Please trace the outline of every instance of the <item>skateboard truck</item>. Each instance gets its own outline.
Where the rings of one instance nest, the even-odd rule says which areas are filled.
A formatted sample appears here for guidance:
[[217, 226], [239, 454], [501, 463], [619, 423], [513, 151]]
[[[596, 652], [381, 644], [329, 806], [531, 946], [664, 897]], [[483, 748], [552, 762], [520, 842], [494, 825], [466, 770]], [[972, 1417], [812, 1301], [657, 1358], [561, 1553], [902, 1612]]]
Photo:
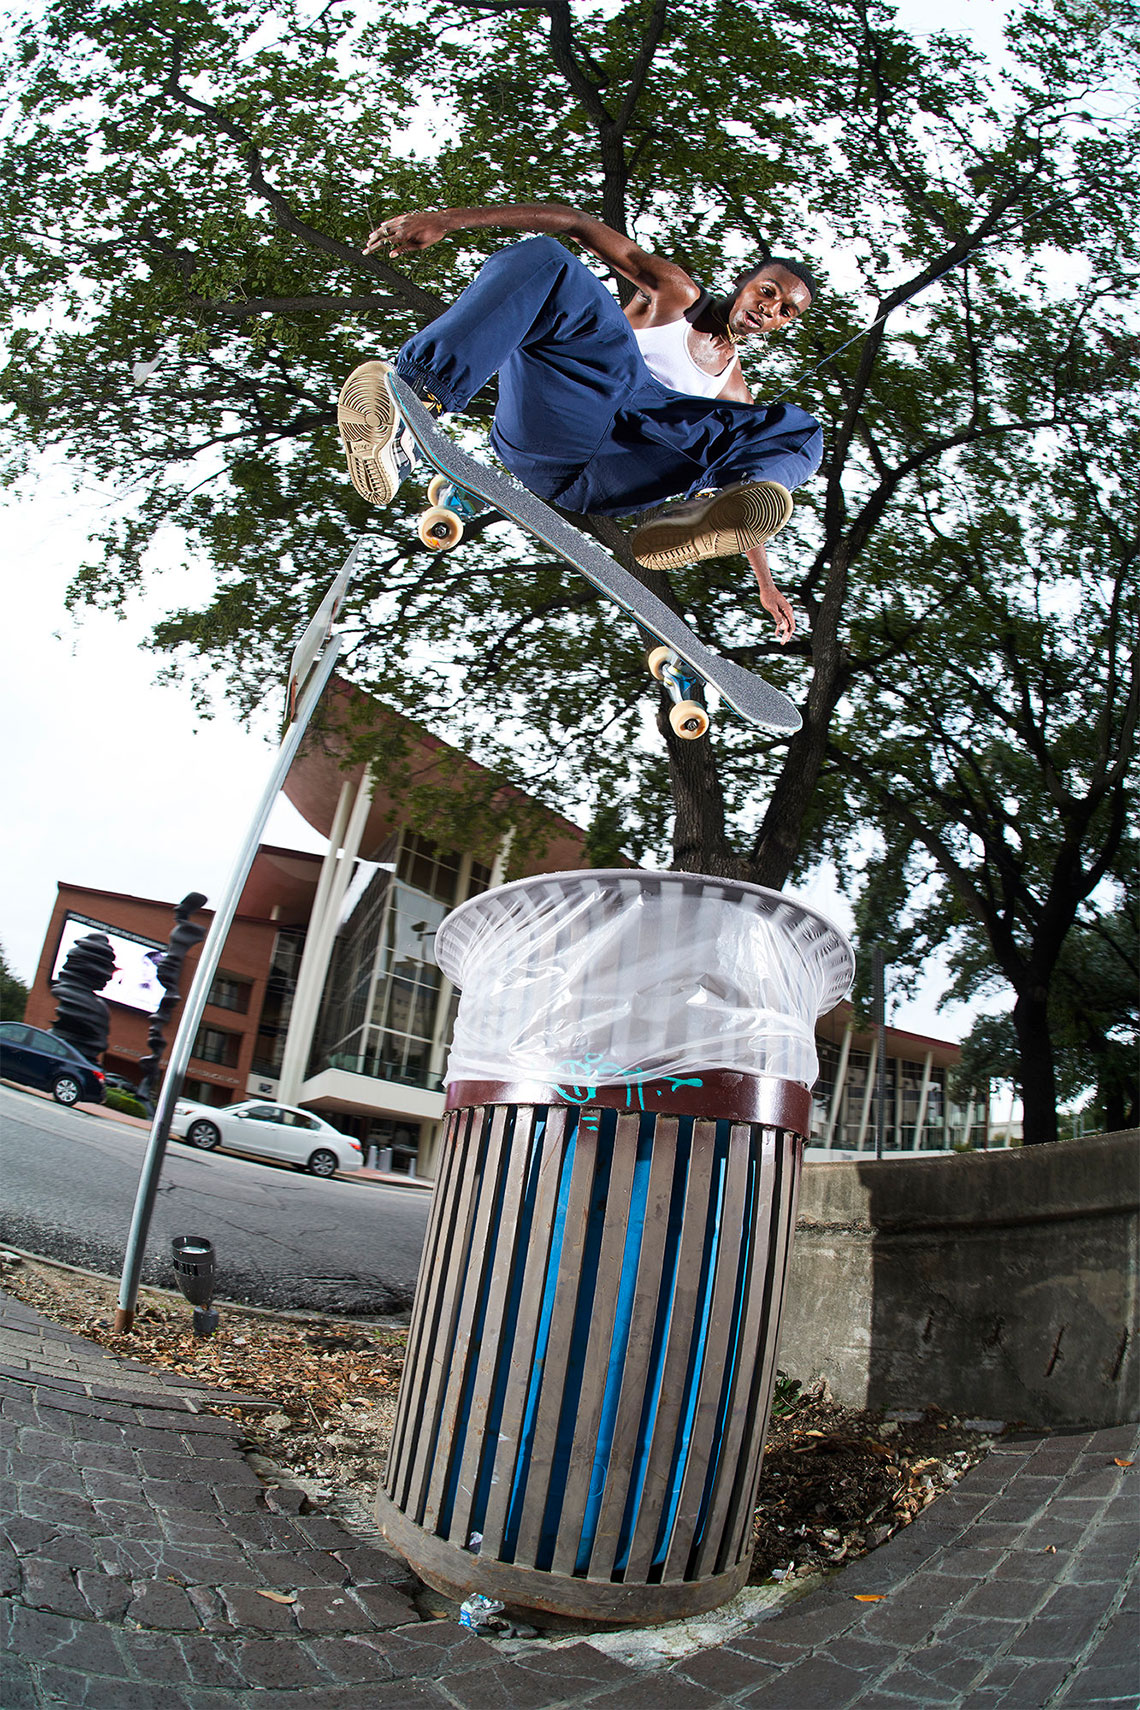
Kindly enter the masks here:
[[449, 550], [459, 543], [464, 531], [464, 519], [477, 515], [484, 507], [476, 498], [443, 474], [436, 474], [428, 484], [427, 493], [429, 509], [422, 513], [418, 520], [418, 532], [422, 543], [434, 551]]
[[695, 740], [707, 732], [711, 723], [709, 711], [690, 697], [697, 684], [697, 679], [687, 672], [683, 661], [675, 650], [667, 646], [656, 646], [648, 653], [647, 661], [650, 672], [664, 687], [674, 704], [669, 711], [669, 722], [676, 735], [686, 740]]

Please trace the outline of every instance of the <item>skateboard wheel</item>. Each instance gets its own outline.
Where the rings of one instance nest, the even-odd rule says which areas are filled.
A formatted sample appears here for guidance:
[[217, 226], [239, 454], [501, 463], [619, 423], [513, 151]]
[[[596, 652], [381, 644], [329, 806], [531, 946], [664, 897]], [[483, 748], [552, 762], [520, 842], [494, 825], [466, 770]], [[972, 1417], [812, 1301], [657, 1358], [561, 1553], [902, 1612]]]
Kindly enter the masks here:
[[676, 735], [685, 740], [694, 740], [704, 735], [708, 730], [711, 722], [706, 710], [694, 701], [680, 701], [671, 708], [669, 714], [669, 722]]
[[426, 494], [429, 506], [435, 507], [440, 505], [443, 495], [452, 484], [447, 477], [440, 473], [436, 473], [429, 482]]
[[418, 532], [422, 543], [434, 550], [446, 550], [455, 546], [463, 536], [463, 523], [455, 512], [437, 505], [426, 511], [419, 517]]
[[664, 667], [675, 658], [673, 650], [663, 645], [651, 649], [647, 656], [648, 669], [653, 677], [658, 681], [662, 681], [664, 677]]

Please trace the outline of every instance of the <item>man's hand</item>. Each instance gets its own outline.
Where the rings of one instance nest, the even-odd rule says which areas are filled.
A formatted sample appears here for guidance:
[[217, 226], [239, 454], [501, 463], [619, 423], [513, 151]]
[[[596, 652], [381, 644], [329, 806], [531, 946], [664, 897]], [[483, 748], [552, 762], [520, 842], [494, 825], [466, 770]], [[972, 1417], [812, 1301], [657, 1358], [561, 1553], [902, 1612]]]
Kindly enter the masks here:
[[761, 545], [748, 551], [746, 556], [755, 574], [760, 593], [761, 603], [774, 619], [776, 639], [782, 645], [786, 645], [795, 633], [796, 623], [794, 612], [789, 602], [776, 586], [769, 565], [765, 546]]
[[796, 624], [794, 612], [788, 600], [773, 584], [768, 590], [761, 588], [761, 602], [774, 619], [776, 640], [784, 646], [795, 634]]
[[402, 254], [425, 249], [446, 237], [453, 228], [443, 214], [434, 210], [398, 214], [383, 222], [371, 232], [364, 247], [364, 254], [376, 253], [387, 245], [389, 256], [395, 258]]

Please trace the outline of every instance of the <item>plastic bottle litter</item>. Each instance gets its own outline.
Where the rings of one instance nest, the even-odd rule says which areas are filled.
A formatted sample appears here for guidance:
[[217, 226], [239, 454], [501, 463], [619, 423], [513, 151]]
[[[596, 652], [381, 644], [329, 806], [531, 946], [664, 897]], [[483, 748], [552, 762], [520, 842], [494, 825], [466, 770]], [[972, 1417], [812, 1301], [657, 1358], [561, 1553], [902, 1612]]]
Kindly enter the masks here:
[[502, 1617], [505, 1605], [501, 1601], [476, 1593], [467, 1598], [461, 1606], [458, 1619], [460, 1625], [468, 1628], [477, 1633], [499, 1633], [509, 1625]]

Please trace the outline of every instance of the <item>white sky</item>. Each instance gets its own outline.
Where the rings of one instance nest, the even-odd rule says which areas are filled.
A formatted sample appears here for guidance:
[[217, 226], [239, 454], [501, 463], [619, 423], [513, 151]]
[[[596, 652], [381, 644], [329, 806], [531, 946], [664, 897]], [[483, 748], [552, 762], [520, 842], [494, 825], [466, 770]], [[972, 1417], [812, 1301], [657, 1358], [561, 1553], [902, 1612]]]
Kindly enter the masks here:
[[[8, 497], [3, 523], [8, 566], [4, 632], [0, 648], [0, 715], [3, 800], [9, 805], [0, 834], [0, 941], [16, 973], [31, 982], [59, 880], [173, 901], [195, 888], [218, 898], [270, 767], [277, 707], [264, 715], [259, 731], [244, 731], [223, 705], [210, 723], [198, 720], [187, 690], [154, 685], [157, 662], [142, 646], [149, 627], [167, 606], [186, 599], [189, 591], [161, 578], [149, 599], [132, 603], [123, 622], [105, 614], [85, 614], [75, 623], [63, 609], [64, 588], [86, 555], [87, 519], [96, 500], [73, 497], [47, 475], [29, 493]], [[973, 35], [986, 51], [998, 50], [1005, 0], [901, 0], [899, 21], [916, 33], [948, 28]], [[916, 1001], [890, 1005], [893, 1024], [951, 1040], [965, 1032], [972, 1013], [958, 1006], [935, 1012], [945, 975], [937, 969]], [[266, 840], [285, 846], [320, 851], [324, 844], [283, 799], [271, 818]], [[851, 913], [825, 874], [800, 896], [847, 928]], [[340, 564], [329, 562], [330, 582]]]

